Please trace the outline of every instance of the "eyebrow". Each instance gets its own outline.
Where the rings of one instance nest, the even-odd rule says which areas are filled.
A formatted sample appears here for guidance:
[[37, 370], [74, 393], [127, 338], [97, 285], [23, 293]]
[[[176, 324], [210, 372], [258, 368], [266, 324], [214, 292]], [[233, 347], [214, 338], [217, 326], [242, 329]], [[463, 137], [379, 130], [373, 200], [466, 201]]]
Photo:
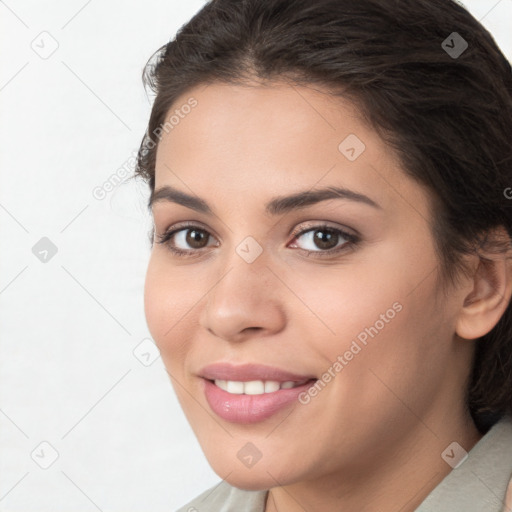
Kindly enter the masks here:
[[[377, 209], [383, 209], [380, 205], [365, 195], [345, 188], [335, 187], [327, 187], [327, 188], [303, 191], [289, 195], [273, 197], [265, 206], [265, 211], [269, 214], [274, 216], [283, 214], [296, 209], [301, 209], [325, 200], [336, 199], [344, 199], [365, 204]], [[147, 206], [150, 210], [154, 204], [161, 201], [176, 203], [201, 213], [208, 215], [214, 215], [213, 210], [206, 201], [196, 196], [193, 196], [170, 186], [164, 186], [152, 192]]]

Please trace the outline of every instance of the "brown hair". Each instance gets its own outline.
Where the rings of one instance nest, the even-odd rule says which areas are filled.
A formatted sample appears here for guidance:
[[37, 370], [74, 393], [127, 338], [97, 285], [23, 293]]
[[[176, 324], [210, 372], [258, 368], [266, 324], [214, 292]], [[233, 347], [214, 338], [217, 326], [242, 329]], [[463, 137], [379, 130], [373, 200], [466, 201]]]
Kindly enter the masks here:
[[[492, 228], [503, 225], [510, 236], [512, 229], [512, 203], [505, 196], [505, 191], [512, 183], [512, 69], [489, 32], [458, 3], [447, 0], [211, 0], [188, 22], [180, 28], [174, 39], [156, 51], [144, 68], [143, 81], [156, 93], [147, 130], [139, 150], [135, 174], [148, 182], [152, 195], [155, 187], [155, 162], [158, 143], [166, 117], [178, 97], [194, 86], [215, 82], [245, 85], [277, 79], [300, 85], [318, 85], [353, 101], [369, 124], [397, 154], [405, 173], [429, 190], [434, 205], [432, 229], [440, 264], [442, 283], [456, 283], [459, 271], [468, 272], [461, 256], [482, 249], [499, 252], [509, 250], [511, 239], [501, 240], [491, 237]], [[512, 412], [512, 308], [510, 304], [494, 329], [477, 341], [473, 370], [467, 391], [467, 406], [478, 428], [483, 432], [505, 412]]]

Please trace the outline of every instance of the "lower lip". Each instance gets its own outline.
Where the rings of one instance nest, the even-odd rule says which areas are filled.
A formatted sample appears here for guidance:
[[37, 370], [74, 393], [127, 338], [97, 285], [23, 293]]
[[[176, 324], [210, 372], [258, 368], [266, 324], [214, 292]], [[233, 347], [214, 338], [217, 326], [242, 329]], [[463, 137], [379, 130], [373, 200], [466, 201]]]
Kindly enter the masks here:
[[206, 399], [211, 408], [218, 416], [227, 421], [234, 423], [247, 424], [259, 422], [265, 420], [294, 402], [298, 401], [298, 396], [309, 388], [315, 384], [316, 380], [312, 380], [298, 387], [287, 389], [281, 389], [275, 392], [257, 395], [233, 394], [226, 392], [207, 379], [203, 379]]

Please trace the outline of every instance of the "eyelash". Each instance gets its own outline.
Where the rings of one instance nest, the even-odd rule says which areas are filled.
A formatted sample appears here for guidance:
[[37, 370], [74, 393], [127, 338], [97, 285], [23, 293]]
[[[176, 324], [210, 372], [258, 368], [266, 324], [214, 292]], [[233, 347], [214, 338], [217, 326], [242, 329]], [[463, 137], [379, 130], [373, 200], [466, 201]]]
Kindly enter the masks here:
[[[319, 224], [313, 225], [296, 233], [292, 233], [293, 239], [292, 241], [311, 231], [320, 231], [324, 230], [339, 235], [347, 241], [340, 246], [325, 250], [309, 251], [306, 249], [297, 249], [307, 256], [312, 256], [322, 258], [331, 257], [354, 247], [359, 243], [360, 238], [339, 228], [335, 228], [326, 224]], [[190, 258], [198, 256], [201, 251], [207, 248], [185, 250], [174, 247], [169, 243], [173, 236], [181, 231], [194, 230], [200, 231], [206, 233], [211, 236], [207, 230], [195, 224], [186, 223], [174, 228], [170, 228], [161, 235], [156, 235], [158, 239], [157, 244], [164, 244], [171, 253], [176, 256], [182, 258]]]
[[[309, 227], [292, 235], [294, 240], [307, 233], [313, 231], [320, 231], [324, 230], [339, 235], [347, 241], [341, 246], [326, 250], [311, 251], [299, 248], [298, 250], [307, 255], [308, 257], [313, 254], [316, 257], [331, 257], [334, 255], [345, 251], [356, 246], [361, 239], [357, 236], [346, 232], [338, 228], [335, 228], [325, 224], [320, 224]], [[169, 243], [173, 235], [181, 231], [194, 230], [204, 232], [211, 236], [207, 230], [198, 225], [186, 223], [175, 228], [170, 228], [161, 235], [156, 235], [159, 240], [155, 243], [164, 244], [176, 257], [196, 257], [201, 250], [207, 248], [185, 250], [174, 247]]]

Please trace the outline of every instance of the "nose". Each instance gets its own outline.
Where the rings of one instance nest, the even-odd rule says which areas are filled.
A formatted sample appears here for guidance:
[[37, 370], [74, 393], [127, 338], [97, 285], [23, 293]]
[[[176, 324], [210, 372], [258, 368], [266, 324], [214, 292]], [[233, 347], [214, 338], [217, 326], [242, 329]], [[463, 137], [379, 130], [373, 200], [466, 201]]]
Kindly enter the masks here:
[[272, 272], [268, 266], [268, 262], [264, 252], [254, 261], [249, 264], [234, 251], [232, 256], [226, 261], [222, 268], [222, 272], [216, 274], [215, 282], [209, 285], [210, 290], [202, 306], [199, 322], [201, 326], [215, 336], [229, 342], [237, 342], [242, 341], [250, 337], [274, 335], [284, 328], [286, 319], [282, 299], [283, 294], [290, 293], [276, 276], [276, 271]]

